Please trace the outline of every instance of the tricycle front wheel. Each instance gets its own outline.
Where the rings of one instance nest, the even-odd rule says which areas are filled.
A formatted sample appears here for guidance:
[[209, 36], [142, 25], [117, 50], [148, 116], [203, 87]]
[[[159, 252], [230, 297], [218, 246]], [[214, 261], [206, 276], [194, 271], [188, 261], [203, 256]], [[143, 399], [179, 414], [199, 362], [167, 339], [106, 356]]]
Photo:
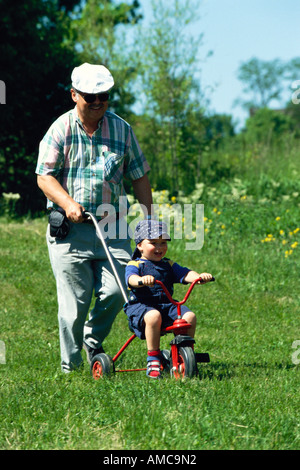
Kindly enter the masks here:
[[196, 360], [194, 352], [192, 348], [187, 346], [179, 347], [178, 352], [178, 365], [174, 364], [171, 357], [171, 375], [176, 378], [184, 378], [186, 377], [191, 378], [195, 375], [197, 371]]

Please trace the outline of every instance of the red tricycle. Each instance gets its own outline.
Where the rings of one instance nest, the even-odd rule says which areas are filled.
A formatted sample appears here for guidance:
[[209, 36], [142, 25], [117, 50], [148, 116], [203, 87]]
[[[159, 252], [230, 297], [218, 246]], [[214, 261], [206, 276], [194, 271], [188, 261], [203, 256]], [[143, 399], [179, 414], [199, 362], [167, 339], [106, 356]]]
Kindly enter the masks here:
[[[181, 317], [181, 305], [185, 303], [189, 296], [195, 284], [201, 282], [201, 278], [194, 281], [190, 286], [183, 300], [178, 302], [174, 300], [162, 282], [158, 280], [154, 281], [160, 285], [170, 301], [177, 306], [177, 318], [172, 325], [162, 330], [161, 335], [169, 333], [174, 333], [174, 339], [170, 342], [171, 350], [162, 350], [163, 362], [163, 369], [171, 374], [174, 378], [193, 377], [197, 372], [197, 363], [201, 362], [204, 363], [210, 362], [209, 353], [194, 353], [194, 346], [195, 340], [191, 337], [187, 335], [187, 330], [192, 326]], [[104, 376], [119, 372], [145, 371], [147, 368], [116, 370], [115, 363], [120, 356], [132, 341], [137, 337], [134, 333], [125, 343], [113, 358], [107, 354], [103, 353], [95, 355], [91, 363], [91, 373], [94, 379], [98, 379]], [[101, 241], [110, 264], [123, 296], [125, 303], [128, 300], [122, 283], [115, 268], [112, 256], [105, 242], [103, 234], [95, 216], [91, 213], [85, 212], [85, 217], [89, 217], [92, 221], [95, 227], [98, 236]]]
[[[175, 301], [161, 281], [157, 280], [155, 282], [161, 286], [170, 301], [177, 306], [177, 318], [172, 325], [166, 328], [162, 329], [161, 334], [174, 333], [174, 338], [170, 341], [171, 350], [162, 350], [163, 361], [162, 368], [165, 372], [169, 372], [174, 378], [193, 377], [197, 372], [197, 363], [201, 362], [204, 363], [210, 362], [209, 353], [194, 353], [194, 346], [195, 340], [191, 337], [187, 335], [187, 330], [192, 326], [181, 317], [181, 305], [186, 302], [195, 284], [201, 282], [201, 278], [194, 281], [190, 286], [183, 300], [181, 301]], [[117, 360], [123, 352], [136, 337], [134, 333], [125, 343], [113, 358], [104, 353], [97, 354], [93, 359], [91, 363], [91, 373], [94, 379], [98, 379], [106, 375], [119, 372], [124, 372], [145, 371], [147, 368], [129, 369], [116, 369], [115, 364]]]

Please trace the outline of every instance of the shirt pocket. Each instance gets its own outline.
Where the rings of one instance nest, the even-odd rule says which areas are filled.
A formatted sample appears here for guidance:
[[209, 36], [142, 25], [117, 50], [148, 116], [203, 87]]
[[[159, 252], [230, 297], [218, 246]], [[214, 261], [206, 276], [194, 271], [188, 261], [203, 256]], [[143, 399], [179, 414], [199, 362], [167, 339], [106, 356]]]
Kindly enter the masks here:
[[119, 184], [122, 180], [123, 176], [123, 171], [125, 155], [121, 155], [108, 151], [104, 151], [104, 178], [107, 182], [115, 184]]

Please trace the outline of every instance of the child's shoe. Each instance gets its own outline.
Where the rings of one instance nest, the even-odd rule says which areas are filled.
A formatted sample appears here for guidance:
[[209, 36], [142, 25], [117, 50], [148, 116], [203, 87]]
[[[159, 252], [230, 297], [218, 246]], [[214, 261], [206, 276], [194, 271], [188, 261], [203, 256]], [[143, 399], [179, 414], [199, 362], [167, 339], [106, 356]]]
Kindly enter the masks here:
[[147, 370], [146, 374], [149, 378], [156, 379], [162, 378], [161, 373], [161, 360], [160, 362], [161, 355], [160, 351], [148, 351], [147, 364]]

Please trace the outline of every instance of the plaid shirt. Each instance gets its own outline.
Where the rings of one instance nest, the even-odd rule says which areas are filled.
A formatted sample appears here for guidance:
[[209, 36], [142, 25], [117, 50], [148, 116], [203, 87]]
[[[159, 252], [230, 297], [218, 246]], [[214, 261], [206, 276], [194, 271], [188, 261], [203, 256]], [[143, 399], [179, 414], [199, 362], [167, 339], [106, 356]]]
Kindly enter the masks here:
[[[133, 180], [139, 179], [147, 173], [150, 168], [141, 150], [131, 126], [115, 114], [107, 111], [99, 124], [98, 128], [90, 138], [85, 131], [75, 108], [59, 117], [52, 125], [40, 143], [39, 154], [36, 170], [37, 175], [53, 175], [74, 200], [83, 206], [85, 210], [95, 214], [99, 205], [104, 204], [112, 204], [118, 213], [119, 197], [126, 195], [123, 184], [123, 177]], [[48, 200], [47, 204], [48, 208], [56, 206]]]

